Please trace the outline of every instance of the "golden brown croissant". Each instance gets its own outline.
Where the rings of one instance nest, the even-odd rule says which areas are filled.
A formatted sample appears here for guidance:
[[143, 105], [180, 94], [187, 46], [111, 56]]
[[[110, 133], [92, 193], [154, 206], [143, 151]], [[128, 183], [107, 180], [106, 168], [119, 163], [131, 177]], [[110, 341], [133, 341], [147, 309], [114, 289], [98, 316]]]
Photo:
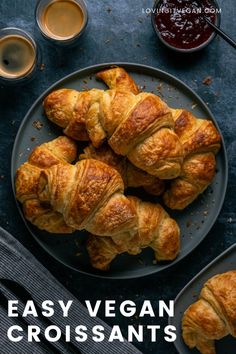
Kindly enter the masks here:
[[163, 193], [165, 188], [165, 184], [164, 180], [161, 180], [156, 177], [146, 173], [146, 172], [136, 167], [132, 164], [124, 157], [115, 154], [108, 144], [104, 144], [98, 148], [93, 148], [95, 147], [91, 144], [84, 148], [83, 153], [78, 157], [81, 159], [86, 159], [90, 158], [98, 160], [103, 162], [116, 169], [120, 174], [124, 182], [125, 187], [143, 187], [149, 193], [153, 195], [159, 196]]
[[170, 186], [164, 195], [164, 202], [169, 208], [176, 209], [183, 209], [196, 199], [209, 185], [215, 176], [216, 164], [215, 156], [220, 148], [221, 138], [213, 122], [206, 120], [196, 118], [193, 114], [185, 110], [177, 109], [172, 111], [175, 123], [175, 130], [181, 141], [184, 151], [184, 161], [181, 174], [178, 178], [170, 182]]
[[26, 219], [39, 228], [52, 233], [70, 233], [74, 230], [65, 223], [63, 216], [57, 212], [53, 211], [51, 206], [40, 203], [37, 195], [39, 178], [41, 171], [57, 164], [65, 164], [70, 163], [76, 158], [77, 150], [76, 144], [69, 138], [62, 136], [36, 147], [30, 155], [27, 162], [20, 166], [17, 171], [15, 185], [17, 199], [23, 204], [23, 209]]
[[87, 242], [87, 248], [91, 263], [96, 268], [102, 270], [107, 270], [109, 267], [111, 262], [117, 255], [126, 252], [133, 255], [141, 253], [143, 248], [150, 247], [155, 251], [155, 258], [159, 261], [166, 261], [175, 259], [179, 252], [180, 244], [180, 232], [177, 223], [172, 219], [169, 216], [160, 205], [142, 201], [135, 197], [127, 197], [136, 211], [138, 217], [137, 224], [137, 232], [133, 235], [120, 235], [112, 237], [98, 237], [91, 234]]
[[[47, 96], [44, 102], [45, 110], [49, 119], [64, 129], [64, 133], [68, 136], [76, 140], [85, 141], [89, 140], [86, 128], [85, 118], [89, 112], [90, 122], [86, 122], [88, 126], [95, 122], [91, 122], [99, 110], [98, 106], [100, 95], [102, 95], [103, 91], [95, 89], [88, 92], [78, 92], [77, 90], [67, 89], [61, 89], [54, 92]], [[112, 87], [115, 87], [132, 92], [137, 95], [138, 91], [138, 88], [132, 79], [123, 68], [117, 68], [115, 69], [107, 70], [105, 75], [107, 83]], [[97, 136], [97, 140], [100, 141], [106, 137], [105, 133], [103, 131], [102, 134]], [[97, 74], [102, 80], [105, 71]], [[92, 138], [96, 141], [96, 137]]]
[[45, 112], [50, 120], [63, 128], [66, 135], [81, 140], [89, 138], [95, 147], [100, 146], [105, 138], [115, 153], [127, 157], [134, 165], [150, 174], [163, 179], [172, 179], [178, 176], [180, 173], [183, 156], [182, 146], [177, 136], [173, 130], [174, 123], [171, 111], [164, 101], [154, 94], [148, 93], [138, 93], [137, 88], [132, 79], [128, 79], [127, 73], [123, 76], [120, 72], [120, 68], [114, 68], [97, 74], [112, 88], [117, 88], [104, 91], [95, 89], [84, 92], [78, 92], [74, 90], [63, 89], [51, 93], [44, 101]]
[[188, 308], [184, 315], [182, 323], [183, 337], [186, 344], [191, 348], [197, 347], [201, 354], [216, 354], [214, 341], [222, 338], [230, 334], [236, 338], [236, 271], [234, 270], [216, 276], [207, 281], [201, 292], [199, 300]]
[[87, 159], [78, 162], [76, 165], [62, 164], [53, 166], [50, 168], [41, 172], [38, 193], [41, 202], [51, 203], [50, 204], [54, 210], [62, 214], [67, 225], [77, 230], [84, 229], [94, 234], [101, 236], [111, 236], [120, 234], [125, 232], [134, 233], [135, 231], [137, 215], [132, 203], [124, 195], [124, 185], [120, 175], [116, 170], [105, 164], [99, 161], [91, 159]]
[[106, 83], [107, 86], [111, 89], [115, 89], [123, 91], [128, 91], [133, 93], [134, 94], [138, 94], [139, 92], [139, 88], [129, 74], [123, 68], [119, 67], [114, 67], [114, 68], [103, 70], [96, 74], [97, 77]]

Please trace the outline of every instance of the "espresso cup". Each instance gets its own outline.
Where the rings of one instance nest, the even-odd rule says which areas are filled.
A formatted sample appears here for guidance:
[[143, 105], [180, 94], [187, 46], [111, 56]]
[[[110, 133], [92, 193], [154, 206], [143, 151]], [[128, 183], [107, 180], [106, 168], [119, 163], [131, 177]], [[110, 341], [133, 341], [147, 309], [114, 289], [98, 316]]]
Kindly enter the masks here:
[[84, 31], [86, 27], [88, 20], [88, 14], [86, 5], [83, 0], [39, 0], [36, 6], [35, 11], [35, 16], [36, 22], [41, 33], [44, 37], [52, 43], [59, 45], [71, 45], [76, 43], [78, 39]]
[[33, 77], [37, 70], [37, 66], [39, 58], [39, 54], [37, 46], [34, 40], [28, 33], [23, 30], [12, 27], [0, 29], [0, 79], [1, 83], [7, 83], [12, 84], [25, 82], [29, 80]]

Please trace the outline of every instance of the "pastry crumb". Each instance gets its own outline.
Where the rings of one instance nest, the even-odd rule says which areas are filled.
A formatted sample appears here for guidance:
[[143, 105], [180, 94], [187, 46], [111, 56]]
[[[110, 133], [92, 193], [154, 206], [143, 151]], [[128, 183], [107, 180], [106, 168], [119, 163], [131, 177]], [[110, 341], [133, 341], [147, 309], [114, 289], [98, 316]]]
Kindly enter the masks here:
[[40, 71], [43, 71], [45, 68], [45, 64], [43, 62], [40, 66]]
[[139, 91], [141, 91], [145, 90], [146, 86], [147, 85], [139, 85]]
[[188, 222], [187, 220], [186, 225], [187, 228], [191, 226], [191, 222], [189, 220]]
[[208, 86], [211, 85], [213, 80], [211, 76], [207, 76], [202, 82], [203, 84]]
[[41, 130], [43, 126], [43, 123], [38, 120], [37, 120], [33, 122], [33, 127], [37, 129], [37, 130]]

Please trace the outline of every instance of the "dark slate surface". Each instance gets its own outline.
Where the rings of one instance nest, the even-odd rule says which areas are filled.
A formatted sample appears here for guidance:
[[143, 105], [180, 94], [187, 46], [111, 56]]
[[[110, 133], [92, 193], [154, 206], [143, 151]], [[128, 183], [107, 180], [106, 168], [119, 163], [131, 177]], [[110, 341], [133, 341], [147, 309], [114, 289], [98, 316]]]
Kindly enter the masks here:
[[[187, 282], [206, 265], [224, 250], [236, 241], [236, 155], [235, 74], [235, 50], [218, 38], [203, 52], [187, 57], [178, 56], [162, 47], [156, 38], [150, 23], [150, 17], [141, 11], [152, 5], [152, 1], [146, 0], [135, 1], [131, 0], [104, 1], [88, 0], [88, 6], [90, 18], [88, 28], [76, 48], [61, 51], [50, 46], [36, 30], [34, 20], [34, 0], [0, 0], [0, 27], [11, 26], [18, 26], [32, 32], [42, 48], [44, 68], [33, 82], [22, 88], [0, 88], [0, 225], [10, 232], [32, 251], [39, 260], [73, 293], [81, 300], [88, 299], [116, 299], [118, 303], [125, 299], [133, 299], [139, 306], [144, 299], [149, 299], [156, 303], [159, 299], [172, 300]], [[205, 240], [186, 260], [167, 273], [138, 280], [120, 281], [95, 280], [89, 277], [78, 274], [62, 266], [44, 252], [28, 233], [17, 211], [10, 184], [10, 167], [11, 151], [18, 128], [25, 114], [37, 97], [52, 83], [73, 71], [93, 64], [113, 61], [124, 61], [148, 64], [167, 71], [181, 79], [197, 92], [210, 106], [222, 130], [226, 143], [229, 161], [229, 185], [223, 209], [215, 225]], [[236, 39], [236, 29], [235, 22], [236, 10], [234, 0], [220, 1], [222, 8], [222, 27]], [[150, 343], [150, 337], [142, 344], [137, 345], [146, 354], [176, 354], [174, 346], [164, 342], [161, 330], [156, 343]], [[143, 324], [156, 321], [134, 319], [130, 321], [117, 315], [116, 319], [106, 319], [109, 324], [119, 324], [125, 330], [128, 323]], [[209, 86], [203, 85], [202, 80], [209, 75], [213, 77], [213, 84]], [[167, 323], [166, 319], [161, 322], [162, 328]]]

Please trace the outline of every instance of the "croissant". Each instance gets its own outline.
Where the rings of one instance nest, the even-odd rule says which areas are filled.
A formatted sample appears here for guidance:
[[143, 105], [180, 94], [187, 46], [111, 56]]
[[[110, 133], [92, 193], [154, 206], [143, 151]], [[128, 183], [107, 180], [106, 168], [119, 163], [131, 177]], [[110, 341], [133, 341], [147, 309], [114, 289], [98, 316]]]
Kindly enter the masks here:
[[[175, 124], [174, 129], [179, 138], [183, 148], [183, 152], [184, 160], [179, 178], [173, 179], [170, 184], [170, 186], [164, 195], [164, 201], [167, 206], [172, 209], [183, 209], [195, 200], [209, 185], [212, 181], [215, 175], [216, 165], [215, 156], [220, 148], [221, 138], [217, 130], [212, 121], [199, 119], [189, 112], [181, 109], [171, 109], [172, 114]], [[112, 74], [112, 69], [96, 74], [111, 88], [116, 88], [116, 81]], [[127, 85], [127, 89], [136, 94], [137, 94], [137, 91], [133, 90], [132, 87]], [[128, 82], [127, 77], [125, 82]]]
[[207, 188], [214, 178], [216, 169], [216, 163], [215, 156], [220, 149], [221, 141], [221, 137], [212, 121], [200, 119], [196, 118], [193, 114], [185, 110], [179, 109], [172, 110], [172, 112], [175, 123], [175, 131], [179, 138], [184, 150], [184, 160], [181, 173], [179, 177], [171, 181], [169, 187], [166, 191], [163, 198], [166, 205], [172, 209], [183, 209], [191, 203]]
[[61, 136], [51, 141], [43, 144], [35, 148], [30, 155], [27, 162], [21, 165], [17, 170], [15, 183], [16, 197], [23, 205], [23, 211], [26, 218], [29, 221], [40, 229], [53, 233], [72, 233], [74, 230], [66, 224], [62, 215], [57, 212], [53, 211], [50, 205], [40, 203], [37, 193], [38, 191], [38, 184], [41, 171], [47, 169], [52, 166], [58, 164], [65, 164], [70, 163], [76, 158], [77, 152], [76, 144], [70, 139], [63, 136]]
[[126, 71], [126, 70], [120, 67], [115, 67], [101, 71], [95, 75], [97, 76], [97, 77], [106, 83], [107, 86], [111, 89], [116, 89], [118, 90], [131, 92], [135, 95], [139, 93], [139, 89], [135, 82], [131, 77]]
[[[92, 90], [89, 92], [79, 92], [75, 90], [67, 89], [62, 89], [54, 92], [47, 96], [44, 102], [45, 111], [49, 119], [64, 129], [64, 133], [70, 137], [80, 141], [85, 141], [90, 140], [86, 129], [85, 116], [90, 108], [90, 116], [96, 116], [96, 114], [99, 110], [98, 103], [94, 102], [91, 108], [90, 107], [92, 103], [91, 100], [98, 101], [100, 95], [104, 92], [100, 90]], [[135, 83], [125, 70], [121, 68], [117, 68], [115, 69], [107, 70], [106, 79], [111, 88], [119, 88], [122, 90], [133, 92], [134, 94], [138, 94], [138, 89]], [[101, 135], [97, 136], [97, 140], [103, 140], [106, 136], [102, 129], [101, 131]], [[102, 77], [103, 72], [99, 73]]]
[[159, 261], [166, 261], [175, 259], [179, 252], [180, 246], [180, 233], [179, 228], [175, 220], [171, 219], [165, 210], [160, 205], [142, 201], [138, 198], [129, 196], [128, 198], [136, 211], [138, 217], [137, 224], [137, 232], [133, 235], [121, 235], [110, 237], [99, 237], [92, 235], [89, 236], [87, 243], [87, 248], [91, 263], [94, 267], [100, 270], [107, 270], [109, 267], [113, 259], [119, 254], [126, 252], [133, 255], [139, 254], [143, 248], [150, 247], [155, 251], [155, 258]]
[[236, 271], [234, 270], [223, 274], [217, 275], [206, 282], [201, 292], [199, 300], [188, 308], [184, 314], [182, 323], [183, 337], [186, 344], [191, 348], [197, 347], [201, 354], [216, 354], [215, 345], [215, 340], [218, 340], [230, 334], [234, 337], [236, 337]]
[[[179, 138], [183, 148], [183, 152], [184, 160], [181, 172], [179, 177], [171, 181], [170, 186], [164, 195], [164, 202], [169, 208], [176, 209], [183, 209], [195, 200], [209, 185], [215, 176], [216, 166], [215, 156], [220, 148], [221, 138], [217, 130], [212, 121], [199, 119], [189, 112], [181, 109], [171, 109], [172, 114], [175, 124], [174, 129]], [[110, 88], [116, 88], [117, 84], [111, 69], [97, 74]], [[137, 95], [137, 91], [132, 89], [132, 85], [125, 87]], [[125, 82], [128, 82], [127, 77]]]
[[77, 230], [84, 229], [99, 236], [110, 236], [118, 235], [125, 232], [134, 233], [135, 231], [137, 215], [132, 203], [124, 195], [124, 185], [120, 175], [116, 170], [105, 164], [99, 161], [91, 159], [87, 159], [78, 162], [76, 165], [63, 164], [55, 165], [41, 172], [38, 189], [38, 195], [41, 202], [49, 203], [54, 210], [62, 214], [67, 225]]
[[112, 89], [106, 91], [95, 89], [84, 92], [78, 92], [74, 90], [64, 89], [52, 92], [44, 101], [45, 112], [50, 120], [64, 129], [64, 133], [70, 137], [79, 140], [86, 140], [89, 138], [95, 147], [99, 147], [105, 139], [116, 154], [125, 156], [137, 167], [154, 176], [164, 179], [172, 179], [179, 176], [183, 159], [183, 149], [178, 137], [173, 130], [174, 126], [174, 122], [171, 111], [167, 105], [156, 95], [149, 93], [138, 93], [138, 89], [133, 81], [123, 69], [119, 68], [113, 68], [102, 72], [96, 75], [109, 85]]
[[165, 188], [165, 184], [164, 180], [161, 180], [156, 177], [151, 175], [140, 169], [136, 167], [132, 164], [124, 157], [115, 154], [108, 144], [103, 144], [100, 148], [95, 149], [91, 143], [84, 149], [82, 154], [80, 154], [79, 159], [85, 159], [92, 158], [103, 162], [116, 169], [120, 174], [124, 182], [125, 188], [130, 187], [143, 187], [149, 193], [153, 195], [159, 196], [163, 193]]

